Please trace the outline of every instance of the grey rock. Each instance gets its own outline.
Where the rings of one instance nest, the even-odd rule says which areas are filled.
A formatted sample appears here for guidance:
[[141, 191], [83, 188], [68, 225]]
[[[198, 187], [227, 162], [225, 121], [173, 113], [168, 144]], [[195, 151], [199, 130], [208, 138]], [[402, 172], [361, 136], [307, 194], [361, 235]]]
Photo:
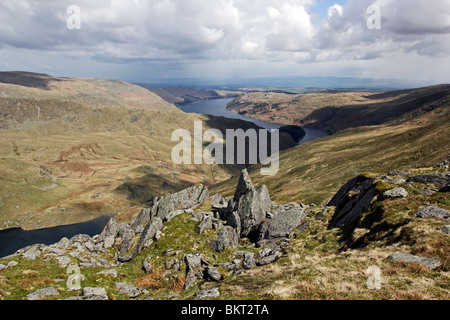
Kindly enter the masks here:
[[247, 169], [243, 169], [241, 173], [235, 192], [234, 196], [233, 198], [234, 202], [238, 202], [243, 195], [244, 195], [255, 188], [254, 187], [248, 173]]
[[129, 284], [123, 283], [115, 283], [115, 287], [119, 290], [119, 294], [123, 294], [128, 296], [130, 298], [135, 298], [141, 295], [142, 294], [146, 294], [150, 293], [146, 290]]
[[83, 288], [83, 300], [108, 300], [108, 296], [106, 291], [104, 288], [98, 287], [87, 287]]
[[426, 196], [430, 196], [438, 192], [438, 190], [433, 190], [425, 188], [426, 189], [418, 189], [417, 192], [421, 194]]
[[395, 253], [391, 255], [386, 259], [393, 260], [398, 262], [417, 263], [426, 266], [428, 269], [433, 270], [438, 268], [442, 266], [442, 265], [439, 260], [433, 258], [421, 257], [420, 257], [405, 253]]
[[150, 220], [141, 234], [140, 237], [138, 244], [132, 257], [134, 259], [142, 249], [147, 247], [152, 243], [157, 232], [158, 231], [162, 230], [164, 226], [161, 218], [160, 217], [156, 217], [151, 220]]
[[293, 230], [299, 226], [306, 217], [305, 210], [298, 207], [294, 207], [290, 209], [277, 215], [273, 218], [263, 223], [260, 228], [258, 237], [257, 241], [265, 239], [269, 240], [287, 237], [291, 234]]
[[408, 196], [408, 192], [403, 188], [399, 187], [385, 191], [382, 195], [382, 198], [386, 199], [403, 198], [407, 197]]
[[206, 230], [212, 229], [213, 227], [212, 221], [213, 222], [211, 217], [205, 217], [203, 221], [198, 225], [197, 230], [198, 234], [200, 235]]
[[220, 296], [220, 293], [217, 287], [210, 289], [206, 289], [198, 292], [198, 293], [194, 295], [194, 300], [196, 300], [212, 298]]
[[433, 185], [439, 189], [440, 189], [440, 192], [447, 192], [449, 191], [444, 191], [449, 187], [450, 183], [450, 173], [446, 172], [448, 173], [438, 174], [429, 174], [414, 176], [409, 178], [407, 182], [418, 182], [424, 184], [428, 184]]
[[41, 245], [40, 244], [36, 244], [29, 247], [22, 253], [22, 257], [28, 260], [36, 260], [36, 258], [41, 256], [42, 252], [40, 249]]
[[397, 178], [393, 179], [389, 182], [392, 184], [402, 184], [407, 182], [407, 180], [402, 178]]
[[80, 234], [76, 235], [69, 240], [70, 242], [74, 243], [79, 242], [77, 243], [83, 244], [91, 240], [91, 237], [89, 235], [83, 234]]
[[212, 266], [207, 266], [205, 269], [205, 276], [207, 280], [210, 280], [218, 282], [219, 281], [222, 279], [222, 276], [218, 270], [218, 269]]
[[374, 179], [357, 176], [346, 183], [327, 204], [327, 206], [336, 206], [336, 210], [329, 224], [330, 227], [342, 227], [356, 220], [369, 206], [372, 200], [378, 193], [374, 184]]
[[202, 256], [199, 252], [195, 254], [187, 254], [183, 256], [183, 259], [186, 264], [186, 271], [185, 284], [184, 289], [187, 289], [195, 285], [197, 279], [202, 279], [203, 277], [203, 273], [201, 267]]
[[138, 228], [138, 227], [147, 223], [151, 220], [152, 216], [151, 215], [151, 208], [146, 208], [142, 209], [134, 221], [132, 225], [132, 228]]
[[119, 277], [118, 276], [118, 273], [116, 269], [110, 269], [102, 271], [101, 271], [96, 274], [101, 275], [110, 275], [115, 278]]
[[446, 225], [444, 226], [436, 229], [443, 232], [447, 234], [450, 234], [450, 225]]
[[238, 213], [236, 212], [232, 212], [228, 217], [226, 221], [227, 221], [227, 225], [235, 229], [237, 234], [240, 235], [241, 233], [241, 221]]
[[36, 291], [27, 295], [27, 300], [39, 300], [50, 297], [57, 296], [59, 295], [59, 293], [57, 289], [53, 287], [47, 287], [49, 288], [44, 288]]
[[255, 255], [253, 252], [245, 251], [239, 251], [234, 253], [234, 255], [240, 256], [243, 257], [242, 263], [242, 267], [246, 270], [248, 270], [253, 268], [256, 266], [256, 262]]
[[0, 271], [7, 268], [7, 266], [3, 264], [0, 264]]
[[279, 251], [274, 251], [276, 252], [272, 252], [271, 254], [264, 257], [258, 261], [257, 260], [257, 265], [261, 266], [269, 264], [279, 259], [282, 255], [283, 254]]
[[10, 261], [7, 265], [8, 268], [14, 267], [18, 265], [19, 263], [16, 261]]
[[142, 268], [145, 272], [146, 273], [151, 273], [153, 269], [151, 262], [150, 264], [151, 256], [147, 256], [144, 261], [143, 264]]
[[229, 247], [236, 248], [238, 248], [237, 247], [239, 243], [239, 237], [235, 229], [232, 228], [228, 226], [224, 226], [219, 232], [217, 239], [212, 242], [211, 245], [214, 251], [218, 252], [222, 252]]
[[416, 213], [417, 216], [423, 218], [429, 218], [429, 217], [433, 218], [437, 218], [441, 219], [445, 221], [450, 221], [450, 212], [437, 206], [432, 205], [434, 206], [431, 206], [419, 209]]
[[125, 263], [130, 261], [134, 259], [133, 258], [131, 255], [127, 255], [126, 254], [122, 255], [119, 255], [117, 259], [120, 262]]
[[207, 188], [200, 184], [171, 195], [166, 196], [159, 199], [157, 203], [155, 208], [152, 209], [156, 216], [160, 217], [163, 221], [167, 221], [167, 219], [170, 213], [177, 210], [183, 210], [190, 209], [194, 208], [202, 203], [205, 199], [209, 197], [209, 193]]
[[58, 257], [54, 258], [56, 259], [58, 263], [61, 268], [65, 268], [71, 263], [71, 259], [69, 257], [65, 256], [60, 256], [62, 257]]

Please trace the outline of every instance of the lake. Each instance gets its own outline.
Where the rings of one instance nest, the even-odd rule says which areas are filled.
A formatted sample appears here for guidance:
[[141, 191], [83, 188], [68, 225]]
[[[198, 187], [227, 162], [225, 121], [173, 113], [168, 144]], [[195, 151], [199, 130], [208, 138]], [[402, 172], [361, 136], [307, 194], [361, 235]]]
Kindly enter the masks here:
[[78, 234], [86, 234], [92, 237], [93, 236], [101, 233], [108, 222], [114, 215], [108, 215], [106, 216], [102, 216], [90, 221], [71, 225], [28, 231], [18, 228], [4, 230], [0, 231], [0, 257], [4, 257], [11, 254], [15, 253], [17, 250], [33, 244], [42, 244], [49, 245], [57, 242], [64, 237], [70, 238]]
[[[187, 113], [194, 113], [201, 114], [238, 119], [246, 121], [252, 122], [261, 127], [269, 130], [272, 129], [277, 129], [285, 125], [283, 124], [273, 123], [265, 121], [259, 120], [244, 116], [226, 109], [228, 103], [234, 99], [232, 97], [227, 99], [218, 99], [197, 101], [189, 104], [187, 104], [181, 107], [181, 110]], [[320, 130], [303, 127], [306, 134], [298, 143], [301, 144], [311, 141], [317, 138], [328, 136], [327, 132]]]

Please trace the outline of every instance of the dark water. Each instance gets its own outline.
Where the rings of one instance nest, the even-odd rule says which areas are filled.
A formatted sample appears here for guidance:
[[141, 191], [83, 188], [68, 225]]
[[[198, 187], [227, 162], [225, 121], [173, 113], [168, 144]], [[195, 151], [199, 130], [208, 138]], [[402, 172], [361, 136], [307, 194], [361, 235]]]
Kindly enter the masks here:
[[[221, 116], [229, 118], [238, 119], [247, 121], [252, 122], [261, 127], [267, 129], [277, 129], [285, 125], [255, 119], [241, 115], [237, 113], [230, 111], [226, 109], [227, 103], [233, 100], [229, 98], [227, 99], [222, 99], [206, 100], [194, 102], [181, 107], [181, 111], [182, 110], [187, 113], [194, 113], [210, 115], [217, 116]], [[299, 144], [302, 144], [317, 138], [328, 136], [327, 132], [320, 130], [303, 127], [306, 134]]]
[[71, 225], [30, 231], [26, 231], [19, 228], [4, 230], [0, 231], [0, 257], [4, 257], [11, 254], [24, 247], [38, 243], [48, 245], [58, 242], [61, 238], [65, 237], [70, 238], [78, 234], [86, 234], [92, 237], [93, 236], [101, 233], [107, 223], [113, 215], [106, 216], [103, 216], [87, 222]]

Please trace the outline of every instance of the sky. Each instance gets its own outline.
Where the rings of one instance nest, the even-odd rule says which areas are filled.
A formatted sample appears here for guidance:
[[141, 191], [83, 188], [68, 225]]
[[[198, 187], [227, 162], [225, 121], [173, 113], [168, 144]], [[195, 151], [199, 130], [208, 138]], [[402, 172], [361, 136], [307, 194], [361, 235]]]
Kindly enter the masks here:
[[278, 0], [69, 0], [0, 0], [0, 71], [18, 70], [45, 73], [56, 76], [108, 78], [141, 83], [152, 82], [156, 79], [203, 79], [207, 82], [232, 82], [237, 79], [267, 77], [323, 76], [386, 79], [397, 79], [419, 84], [450, 83], [450, 0]]

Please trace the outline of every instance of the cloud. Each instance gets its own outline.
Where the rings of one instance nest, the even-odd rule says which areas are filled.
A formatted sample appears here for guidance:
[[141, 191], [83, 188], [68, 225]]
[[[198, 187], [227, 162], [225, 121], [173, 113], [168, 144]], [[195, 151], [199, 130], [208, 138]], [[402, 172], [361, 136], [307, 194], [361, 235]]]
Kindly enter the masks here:
[[[191, 66], [210, 68], [214, 63], [221, 72], [236, 74], [228, 68], [244, 68], [245, 62], [252, 66], [246, 70], [258, 69], [257, 64], [268, 73], [279, 72], [317, 69], [319, 74], [325, 66], [335, 73], [352, 63], [360, 69], [370, 68], [383, 62], [391, 63], [389, 56], [403, 57], [406, 61], [422, 57], [433, 65], [433, 57], [439, 57], [439, 64], [450, 54], [450, 2], [446, 0], [355, 0], [339, 1], [328, 8], [326, 16], [318, 23], [312, 22], [312, 9], [320, 0], [183, 0], [76, 0], [77, 4], [81, 9], [81, 30], [67, 30], [66, 25], [66, 8], [75, 1], [31, 0], [2, 0], [0, 4], [0, 57], [13, 57], [7, 51], [20, 50], [26, 56], [42, 57], [41, 65], [51, 66], [51, 57], [58, 55], [73, 61], [92, 61], [108, 64], [158, 65], [158, 72], [164, 69], [161, 65], [166, 65], [169, 73], [178, 68], [180, 72], [194, 70]], [[378, 6], [381, 11], [381, 30], [369, 30], [366, 23], [369, 16], [366, 9], [372, 5]], [[15, 64], [8, 60], [8, 65]]]

